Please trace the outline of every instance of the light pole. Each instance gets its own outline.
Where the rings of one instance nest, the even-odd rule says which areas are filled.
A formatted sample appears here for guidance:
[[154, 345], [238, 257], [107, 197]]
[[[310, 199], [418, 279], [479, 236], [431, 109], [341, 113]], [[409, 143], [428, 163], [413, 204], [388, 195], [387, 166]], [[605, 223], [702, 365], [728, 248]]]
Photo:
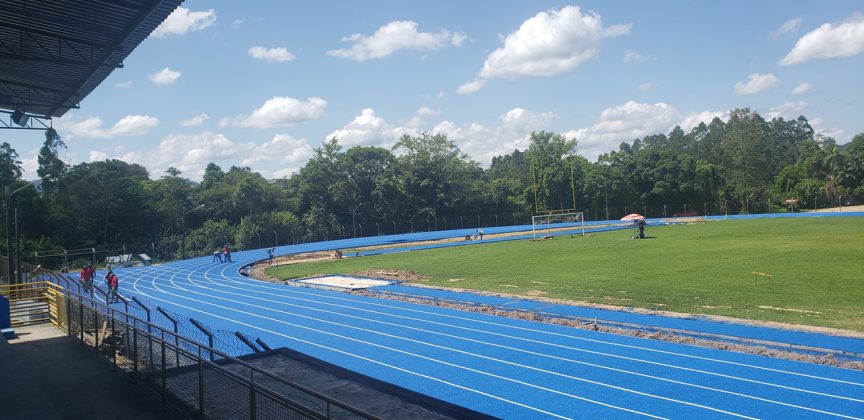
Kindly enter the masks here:
[[278, 233], [275, 229], [273, 232], [274, 232], [275, 238], [275, 246], [278, 247]]
[[185, 229], [185, 219], [186, 215], [190, 213], [200, 209], [204, 207], [204, 204], [202, 204], [188, 211], [185, 211], [185, 205], [181, 206], [182, 215], [181, 222], [181, 259], [186, 259], [186, 243], [185, 238], [186, 234]]
[[604, 183], [605, 203], [605, 212], [607, 222], [609, 220], [608, 203], [608, 185], [606, 180], [604, 178]]
[[[4, 190], [5, 194], [5, 222], [6, 240], [7, 276], [7, 280], [10, 284], [14, 284], [16, 282], [13, 278], [12, 249], [12, 242], [10, 222], [10, 215], [11, 197], [18, 192], [28, 187], [36, 185], [32, 182], [28, 182], [27, 184], [11, 192], [9, 186], [6, 186]], [[16, 253], [19, 251], [16, 247]]]
[[[353, 207], [352, 212], [352, 238], [357, 236], [356, 235], [356, 227], [355, 229], [356, 223], [355, 224], [356, 219], [356, 212], [358, 208], [362, 205], [362, 203], [358, 203], [357, 205]], [[361, 235], [362, 237], [362, 233], [361, 231]]]

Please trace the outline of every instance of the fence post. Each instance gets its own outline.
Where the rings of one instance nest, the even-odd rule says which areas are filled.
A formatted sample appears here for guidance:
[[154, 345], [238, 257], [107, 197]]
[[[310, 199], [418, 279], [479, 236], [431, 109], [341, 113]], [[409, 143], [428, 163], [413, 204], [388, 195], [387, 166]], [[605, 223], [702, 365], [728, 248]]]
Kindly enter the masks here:
[[[179, 356], [179, 352], [176, 348], [179, 348], [178, 331], [178, 321], [170, 315], [161, 307], [157, 306], [156, 308], [158, 312], [159, 312], [167, 319], [171, 322], [173, 326], [174, 340], [175, 344], [176, 367], [180, 366]], [[164, 339], [164, 333], [163, 335], [163, 341]]]
[[204, 361], [199, 358], [198, 361], [198, 370], [199, 388], [198, 392], [199, 404], [199, 419], [205, 419], [204, 412], [205, 414], [204, 399]]
[[[208, 343], [209, 347], [208, 351], [210, 360], [214, 362], [213, 348], [214, 350], [214, 336], [212, 332], [201, 324], [196, 320], [190, 317], [190, 322], [203, 333], [208, 337]], [[200, 346], [199, 348], [199, 358], [200, 356]]]
[[83, 312], [84, 307], [83, 303], [79, 302], [79, 326], [81, 343], [86, 346], [86, 343], [84, 339], [84, 310]]
[[250, 368], [250, 399], [249, 403], [250, 407], [250, 417], [249, 415], [250, 420], [256, 420], [257, 414], [257, 407], [255, 387], [254, 376], [255, 371]]
[[72, 299], [69, 299], [67, 294], [66, 303], [66, 312], [67, 330], [67, 334], [71, 339], [72, 335], [72, 330], [71, 325], [72, 321], [71, 314], [71, 305]]
[[[137, 382], [138, 368], [138, 358], [137, 333], [137, 329], [133, 327], [132, 329], [133, 337], [132, 344], [133, 342], [133, 349], [132, 353], [133, 361], [133, 365], [132, 382], [135, 383]], [[128, 327], [127, 330], [128, 332]]]
[[[99, 340], [99, 325], [98, 318], [99, 314], [98, 311], [94, 311], [94, 347], [98, 356]], [[82, 305], [83, 307], [83, 302]]]
[[117, 339], [116, 341], [115, 320], [113, 315], [113, 311], [109, 306], [109, 312], [111, 331], [111, 338], [112, 360], [113, 364], [116, 369], [117, 366], [117, 351], [116, 347]]
[[161, 374], [162, 396], [162, 400], [163, 410], [167, 405], [167, 390], [166, 367], [166, 359], [165, 355], [166, 345], [164, 338], [160, 341], [161, 345]]

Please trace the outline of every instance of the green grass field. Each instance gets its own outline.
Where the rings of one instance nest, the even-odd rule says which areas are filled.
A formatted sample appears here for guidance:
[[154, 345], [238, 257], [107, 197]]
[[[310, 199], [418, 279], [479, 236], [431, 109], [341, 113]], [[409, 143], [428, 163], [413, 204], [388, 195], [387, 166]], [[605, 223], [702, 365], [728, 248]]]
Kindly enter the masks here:
[[[368, 269], [404, 269], [428, 276], [428, 285], [490, 291], [679, 312], [708, 314], [864, 331], [864, 218], [837, 218], [741, 220], [647, 228], [647, 240], [629, 240], [630, 231], [606, 232], [587, 237], [560, 237], [540, 242], [525, 240], [485, 244], [284, 266], [268, 269], [268, 275], [285, 279], [320, 274], [357, 272]], [[758, 277], [753, 272], [771, 273], [771, 277]]]

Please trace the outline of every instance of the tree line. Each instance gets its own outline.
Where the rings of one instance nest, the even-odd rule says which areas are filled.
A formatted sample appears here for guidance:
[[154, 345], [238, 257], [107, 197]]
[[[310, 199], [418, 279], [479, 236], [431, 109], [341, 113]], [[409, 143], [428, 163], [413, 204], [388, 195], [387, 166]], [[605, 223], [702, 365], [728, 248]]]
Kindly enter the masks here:
[[850, 143], [839, 147], [832, 138], [817, 135], [805, 118], [766, 120], [747, 108], [732, 110], [726, 122], [717, 118], [686, 131], [677, 126], [667, 134], [652, 135], [626, 142], [592, 162], [578, 154], [577, 142], [554, 132], [531, 132], [529, 148], [494, 157], [486, 170], [443, 134], [422, 132], [401, 137], [391, 149], [358, 145], [345, 150], [335, 137], [324, 142], [297, 174], [271, 181], [247, 167], [207, 165], [201, 182], [193, 182], [173, 167], [155, 180], [144, 166], [113, 160], [67, 165], [59, 157], [65, 146], [57, 131], [49, 129], [38, 157], [38, 178], [34, 189], [26, 186], [17, 152], [7, 143], [0, 144], [0, 183], [14, 192], [9, 207], [17, 210], [21, 258], [29, 262], [36, 251], [87, 248], [136, 250], [164, 259], [179, 257], [184, 233], [188, 256], [208, 254], [225, 244], [242, 249], [341, 238], [419, 231], [528, 223], [532, 214], [561, 209], [587, 210], [589, 219], [599, 219], [620, 217], [626, 208], [636, 211], [689, 203], [695, 212], [720, 211], [731, 213], [766, 211], [766, 206], [776, 206], [775, 211], [786, 211], [815, 199], [823, 204], [836, 203], [843, 197], [864, 198], [864, 133], [856, 135]]

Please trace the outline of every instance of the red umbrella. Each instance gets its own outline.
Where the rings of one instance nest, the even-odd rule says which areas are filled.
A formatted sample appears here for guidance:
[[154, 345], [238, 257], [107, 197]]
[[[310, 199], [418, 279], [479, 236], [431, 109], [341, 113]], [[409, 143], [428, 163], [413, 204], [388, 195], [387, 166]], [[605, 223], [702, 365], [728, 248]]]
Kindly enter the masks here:
[[639, 214], [633, 213], [634, 214], [629, 214], [621, 218], [621, 220], [625, 221], [629, 221], [645, 219], [645, 217]]

